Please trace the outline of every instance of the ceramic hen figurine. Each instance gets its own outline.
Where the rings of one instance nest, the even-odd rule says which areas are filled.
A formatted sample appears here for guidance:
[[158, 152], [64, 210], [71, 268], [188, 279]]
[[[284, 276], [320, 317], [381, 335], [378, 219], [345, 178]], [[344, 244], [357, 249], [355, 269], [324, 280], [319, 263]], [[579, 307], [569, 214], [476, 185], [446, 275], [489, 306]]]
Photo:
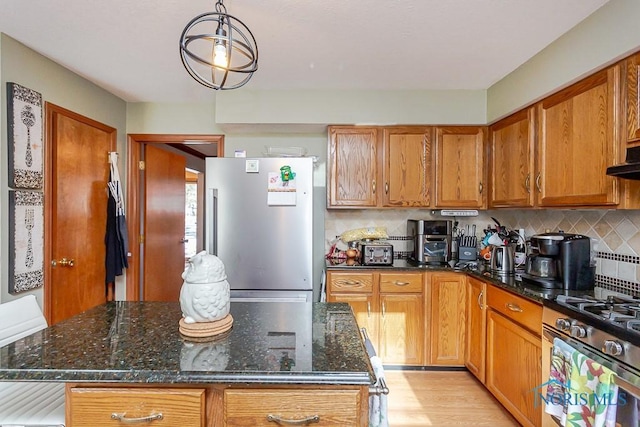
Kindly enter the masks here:
[[225, 266], [219, 258], [204, 251], [202, 251], [189, 259], [189, 264], [182, 275], [184, 281], [180, 293], [180, 304], [185, 323], [210, 322], [222, 319], [229, 313], [230, 305], [230, 286], [226, 279]]

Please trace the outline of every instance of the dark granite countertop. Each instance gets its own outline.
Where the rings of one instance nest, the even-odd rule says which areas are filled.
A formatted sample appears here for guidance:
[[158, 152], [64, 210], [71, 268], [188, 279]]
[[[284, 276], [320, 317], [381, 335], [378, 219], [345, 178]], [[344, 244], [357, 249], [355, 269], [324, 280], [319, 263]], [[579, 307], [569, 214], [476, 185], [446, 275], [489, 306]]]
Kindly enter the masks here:
[[349, 384], [371, 385], [374, 377], [354, 316], [347, 303], [315, 303], [231, 302], [231, 308], [234, 324], [229, 332], [210, 342], [195, 342], [182, 337], [178, 330], [181, 311], [178, 302], [121, 302], [102, 305], [0, 348], [0, 380], [21, 380], [87, 382], [159, 383], [166, 384], [194, 383]]
[[554, 300], [557, 295], [564, 294], [579, 294], [584, 295], [585, 291], [573, 292], [569, 292], [558, 289], [547, 289], [533, 284], [525, 283], [520, 280], [518, 275], [501, 275], [493, 274], [486, 270], [486, 265], [482, 262], [478, 261], [476, 269], [462, 268], [453, 268], [447, 265], [419, 265], [405, 259], [395, 259], [393, 265], [385, 266], [373, 266], [356, 264], [348, 265], [346, 260], [326, 260], [326, 268], [329, 270], [351, 270], [355, 271], [362, 270], [390, 271], [397, 270], [428, 271], [434, 271], [457, 272], [478, 278], [490, 284], [504, 289], [533, 301], [541, 304], [546, 300]]

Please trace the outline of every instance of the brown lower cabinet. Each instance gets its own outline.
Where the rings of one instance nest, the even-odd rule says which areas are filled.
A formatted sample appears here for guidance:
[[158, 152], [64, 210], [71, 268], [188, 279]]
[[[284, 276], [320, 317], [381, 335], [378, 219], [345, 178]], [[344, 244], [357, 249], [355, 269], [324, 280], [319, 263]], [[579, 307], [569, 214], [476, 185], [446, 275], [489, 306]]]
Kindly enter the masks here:
[[486, 371], [486, 387], [523, 426], [541, 426], [541, 405], [535, 405], [536, 394], [534, 390], [541, 385], [541, 345], [542, 306], [497, 287], [489, 285], [487, 289]]
[[381, 272], [374, 270], [364, 270], [357, 273], [350, 271], [327, 271], [327, 301], [332, 302], [346, 302], [350, 304], [359, 326], [365, 328], [379, 356], [385, 364], [424, 366], [424, 332], [425, 326], [424, 303], [424, 273], [407, 271]]
[[465, 358], [465, 366], [480, 382], [485, 383], [486, 373], [486, 310], [486, 292], [487, 284], [470, 276], [467, 280], [467, 300], [466, 335]]
[[66, 407], [66, 426], [71, 427], [97, 427], [139, 423], [160, 426], [200, 427], [239, 426], [305, 425], [310, 424], [321, 426], [352, 425], [368, 425], [368, 405], [363, 404], [368, 398], [368, 386], [336, 386], [326, 387], [294, 385], [290, 386], [234, 387], [227, 385], [204, 385], [181, 388], [168, 385], [117, 387], [112, 384], [94, 385], [69, 384], [67, 388]]
[[466, 275], [458, 273], [439, 272], [437, 273], [428, 273], [430, 294], [430, 338], [429, 365], [436, 366], [463, 366], [465, 362], [466, 277]]

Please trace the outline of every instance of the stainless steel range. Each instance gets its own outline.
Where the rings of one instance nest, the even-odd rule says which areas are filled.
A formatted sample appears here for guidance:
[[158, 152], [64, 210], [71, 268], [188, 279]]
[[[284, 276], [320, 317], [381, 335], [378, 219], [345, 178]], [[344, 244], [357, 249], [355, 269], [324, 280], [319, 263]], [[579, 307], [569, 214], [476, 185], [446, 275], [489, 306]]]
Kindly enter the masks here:
[[[543, 381], [549, 380], [552, 347], [554, 339], [558, 338], [583, 354], [613, 371], [616, 375], [615, 382], [630, 402], [634, 402], [634, 408], [630, 404], [617, 406], [618, 416], [621, 426], [639, 427], [637, 403], [636, 399], [640, 400], [640, 298], [612, 296], [603, 299], [597, 299], [591, 296], [577, 296], [559, 295], [553, 300], [545, 301], [543, 309], [543, 358], [542, 363]], [[543, 425], [548, 426], [559, 425], [557, 418], [543, 414]]]

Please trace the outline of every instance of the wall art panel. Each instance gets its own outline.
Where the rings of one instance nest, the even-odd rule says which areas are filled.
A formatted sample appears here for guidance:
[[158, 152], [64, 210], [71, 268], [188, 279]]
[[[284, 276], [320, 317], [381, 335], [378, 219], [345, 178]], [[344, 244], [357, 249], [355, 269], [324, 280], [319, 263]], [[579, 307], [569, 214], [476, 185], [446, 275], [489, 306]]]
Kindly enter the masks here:
[[9, 82], [7, 86], [8, 118], [9, 186], [14, 188], [39, 189], [43, 188], [43, 120], [42, 97], [40, 93], [17, 84]]

